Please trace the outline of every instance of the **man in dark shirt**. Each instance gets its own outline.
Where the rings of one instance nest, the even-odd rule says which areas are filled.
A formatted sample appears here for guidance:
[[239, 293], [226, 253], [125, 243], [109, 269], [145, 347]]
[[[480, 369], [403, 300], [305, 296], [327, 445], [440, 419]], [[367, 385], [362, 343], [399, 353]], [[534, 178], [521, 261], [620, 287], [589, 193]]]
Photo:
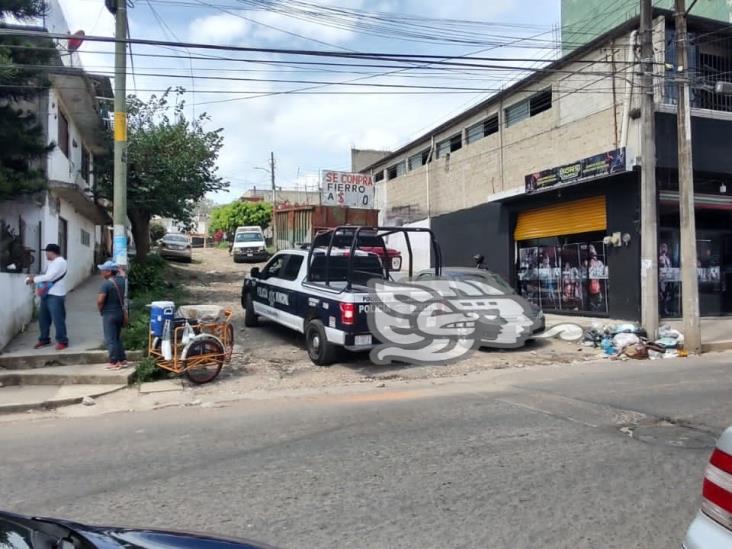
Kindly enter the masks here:
[[126, 354], [121, 337], [121, 332], [124, 324], [126, 305], [126, 279], [118, 275], [118, 267], [113, 261], [108, 261], [98, 267], [104, 280], [97, 298], [97, 307], [102, 316], [104, 333], [109, 355], [109, 363], [105, 368], [115, 370], [128, 367]]

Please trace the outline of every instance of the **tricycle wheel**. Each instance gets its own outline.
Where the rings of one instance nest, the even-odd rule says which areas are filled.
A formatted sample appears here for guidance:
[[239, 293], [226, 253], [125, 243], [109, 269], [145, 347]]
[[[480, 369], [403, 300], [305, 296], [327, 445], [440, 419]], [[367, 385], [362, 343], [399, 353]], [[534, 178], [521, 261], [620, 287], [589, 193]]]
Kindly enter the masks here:
[[219, 340], [213, 337], [206, 337], [197, 339], [190, 343], [186, 354], [185, 373], [191, 382], [198, 384], [206, 383], [215, 379], [221, 370], [225, 359], [225, 349]]
[[313, 363], [320, 366], [329, 366], [336, 360], [338, 350], [336, 346], [328, 341], [323, 323], [320, 320], [314, 319], [308, 322], [305, 328], [305, 333], [306, 347], [310, 358]]

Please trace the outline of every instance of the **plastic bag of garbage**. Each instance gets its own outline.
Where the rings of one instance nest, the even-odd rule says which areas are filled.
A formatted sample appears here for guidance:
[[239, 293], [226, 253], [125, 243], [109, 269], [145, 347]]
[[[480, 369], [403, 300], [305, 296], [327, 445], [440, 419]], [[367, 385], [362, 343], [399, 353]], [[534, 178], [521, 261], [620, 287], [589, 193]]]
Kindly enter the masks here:
[[612, 340], [613, 344], [617, 349], [621, 351], [630, 345], [634, 345], [640, 342], [639, 337], [633, 333], [628, 333], [622, 332], [615, 335]]
[[542, 333], [537, 335], [536, 337], [545, 339], [557, 337], [564, 341], [569, 341], [571, 342], [578, 341], [583, 338], [583, 332], [581, 327], [572, 323], [564, 323], [552, 327]]
[[195, 331], [188, 321], [186, 322], [182, 333], [181, 340], [183, 345], [186, 346], [195, 335]]
[[684, 341], [684, 337], [682, 333], [675, 329], [674, 329], [667, 325], [661, 325], [658, 329], [658, 339], [660, 340], [668, 338], [671, 339], [675, 339], [680, 346]]
[[600, 345], [605, 355], [610, 356], [615, 355], [617, 351], [613, 344], [611, 339], [609, 337], [605, 337], [602, 341]]
[[663, 337], [657, 340], [653, 343], [665, 349], [676, 349], [680, 344], [679, 340], [675, 338], [671, 337]]
[[623, 350], [623, 352], [627, 357], [635, 359], [644, 359], [649, 357], [649, 351], [647, 347], [642, 343], [638, 343], [627, 346]]

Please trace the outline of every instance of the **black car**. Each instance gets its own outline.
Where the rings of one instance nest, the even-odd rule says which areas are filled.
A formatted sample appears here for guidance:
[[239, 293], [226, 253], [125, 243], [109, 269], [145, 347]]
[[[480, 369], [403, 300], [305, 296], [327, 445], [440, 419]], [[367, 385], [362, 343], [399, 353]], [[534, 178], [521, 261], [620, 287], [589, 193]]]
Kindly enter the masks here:
[[188, 533], [171, 531], [100, 526], [92, 526], [64, 520], [24, 516], [0, 511], [0, 547], [7, 547], [15, 549], [61, 549], [124, 548], [167, 549], [177, 547], [191, 549], [275, 549], [270, 546], [246, 540], [211, 536], [207, 534]]

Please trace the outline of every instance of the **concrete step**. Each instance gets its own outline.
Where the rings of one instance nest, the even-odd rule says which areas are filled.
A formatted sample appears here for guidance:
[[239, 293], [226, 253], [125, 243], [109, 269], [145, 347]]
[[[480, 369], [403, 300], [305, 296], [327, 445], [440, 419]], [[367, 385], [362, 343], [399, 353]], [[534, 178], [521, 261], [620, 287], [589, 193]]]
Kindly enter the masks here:
[[[102, 350], [76, 352], [62, 351], [58, 352], [54, 350], [53, 352], [43, 350], [38, 352], [31, 351], [20, 353], [12, 353], [0, 355], [0, 369], [11, 370], [31, 369], [72, 365], [93, 364], [97, 364], [104, 363], [107, 359], [107, 352]], [[143, 359], [144, 353], [140, 351], [132, 351], [128, 353], [128, 359], [132, 361], [137, 361]]]
[[59, 366], [48, 368], [12, 370], [0, 370], [0, 382], [4, 386], [32, 386], [47, 385], [51, 386], [78, 385], [97, 385], [122, 384], [127, 385], [135, 369], [131, 367], [123, 370], [104, 370], [105, 364], [76, 364], [78, 365]]
[[96, 398], [106, 394], [126, 388], [127, 384], [95, 384], [93, 385], [64, 385], [60, 386], [48, 385], [20, 386], [6, 386], [0, 387], [0, 414], [16, 413], [30, 410], [45, 409], [51, 409], [62, 406], [80, 403], [86, 397]]

